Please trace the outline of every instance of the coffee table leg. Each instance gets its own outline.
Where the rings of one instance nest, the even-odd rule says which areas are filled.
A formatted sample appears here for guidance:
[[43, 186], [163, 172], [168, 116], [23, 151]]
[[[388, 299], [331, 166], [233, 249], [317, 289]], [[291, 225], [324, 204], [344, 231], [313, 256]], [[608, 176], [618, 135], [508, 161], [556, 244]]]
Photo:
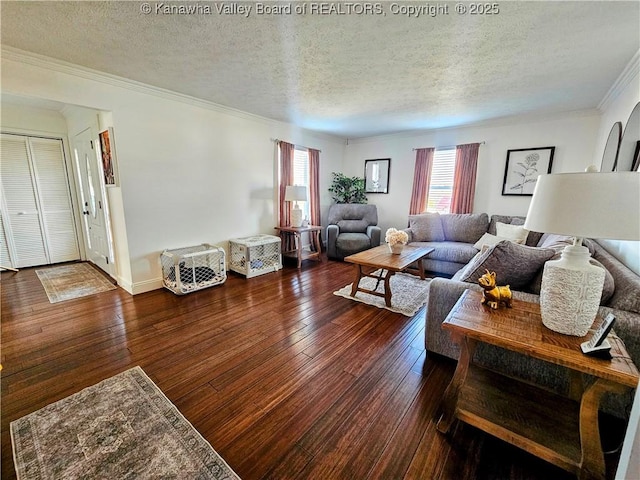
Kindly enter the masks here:
[[355, 278], [355, 279], [352, 285], [351, 296], [355, 297], [356, 293], [357, 293], [360, 280], [362, 277], [362, 266], [357, 264], [354, 264], [356, 273]]
[[395, 273], [394, 271], [388, 270], [384, 278], [384, 294], [385, 304], [387, 307], [391, 307], [391, 298], [392, 294], [390, 286], [390, 279]]
[[470, 364], [472, 358], [476, 347], [476, 341], [465, 337], [461, 343], [461, 352], [457, 367], [450, 383], [444, 393], [440, 408], [442, 413], [437, 424], [437, 430], [443, 433], [447, 433], [455, 419], [455, 415], [459, 394], [462, 386], [466, 378]]

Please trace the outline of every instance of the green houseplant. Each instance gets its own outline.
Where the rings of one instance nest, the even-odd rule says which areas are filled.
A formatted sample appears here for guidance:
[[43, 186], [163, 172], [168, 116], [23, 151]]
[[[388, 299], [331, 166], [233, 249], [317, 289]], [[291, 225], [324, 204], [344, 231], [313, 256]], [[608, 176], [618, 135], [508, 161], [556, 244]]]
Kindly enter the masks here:
[[365, 181], [363, 178], [355, 177], [348, 177], [341, 173], [332, 172], [333, 178], [332, 185], [328, 190], [332, 195], [332, 199], [337, 203], [354, 203], [367, 204], [367, 198], [365, 192]]

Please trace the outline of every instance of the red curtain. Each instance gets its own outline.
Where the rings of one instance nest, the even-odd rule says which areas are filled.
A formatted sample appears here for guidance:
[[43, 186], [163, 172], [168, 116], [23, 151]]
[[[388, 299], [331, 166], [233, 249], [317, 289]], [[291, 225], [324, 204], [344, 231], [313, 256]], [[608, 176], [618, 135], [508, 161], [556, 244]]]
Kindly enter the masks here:
[[317, 226], [321, 226], [320, 199], [320, 191], [319, 187], [320, 171], [320, 150], [308, 149], [310, 174], [309, 178], [310, 221], [311, 225]]
[[423, 213], [426, 208], [430, 182], [431, 171], [433, 162], [434, 148], [423, 148], [416, 150], [416, 158], [412, 193], [409, 212], [411, 215]]
[[279, 141], [280, 153], [280, 178], [279, 193], [279, 226], [283, 227], [291, 225], [291, 202], [285, 202], [286, 185], [293, 185], [293, 162], [295, 145], [283, 141]]
[[474, 200], [479, 142], [474, 144], [458, 145], [456, 148], [456, 158], [454, 174], [452, 197], [450, 211], [452, 213], [472, 213]]

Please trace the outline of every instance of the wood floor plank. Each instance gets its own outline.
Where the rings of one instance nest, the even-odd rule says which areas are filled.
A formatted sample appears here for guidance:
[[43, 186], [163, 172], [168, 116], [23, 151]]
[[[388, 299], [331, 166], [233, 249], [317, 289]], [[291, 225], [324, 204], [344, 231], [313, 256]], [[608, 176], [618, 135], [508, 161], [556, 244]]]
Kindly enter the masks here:
[[0, 305], [2, 318], [0, 326], [3, 369], [0, 373], [2, 479], [15, 480], [9, 431], [9, 422], [138, 364], [244, 480], [280, 479], [454, 479], [514, 479], [542, 480], [559, 472], [540, 460], [488, 437], [472, 427], [457, 427], [452, 435], [445, 436], [435, 430], [434, 418], [443, 393], [453, 373], [456, 362], [424, 353], [425, 308], [411, 318], [333, 295], [334, 291], [352, 282], [352, 265], [323, 259], [249, 279], [231, 272], [225, 284], [178, 297], [165, 289], [132, 296], [120, 289], [51, 305], [33, 268], [1, 273]]

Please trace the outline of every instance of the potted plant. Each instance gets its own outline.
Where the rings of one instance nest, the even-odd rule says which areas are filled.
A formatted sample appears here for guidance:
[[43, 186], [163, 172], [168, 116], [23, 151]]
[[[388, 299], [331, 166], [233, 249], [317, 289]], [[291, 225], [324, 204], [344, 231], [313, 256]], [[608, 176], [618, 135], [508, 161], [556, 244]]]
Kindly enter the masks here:
[[347, 177], [341, 173], [332, 172], [333, 180], [331, 187], [327, 190], [332, 194], [332, 199], [337, 203], [354, 203], [367, 204], [367, 198], [365, 192], [365, 182], [364, 178], [354, 177]]

